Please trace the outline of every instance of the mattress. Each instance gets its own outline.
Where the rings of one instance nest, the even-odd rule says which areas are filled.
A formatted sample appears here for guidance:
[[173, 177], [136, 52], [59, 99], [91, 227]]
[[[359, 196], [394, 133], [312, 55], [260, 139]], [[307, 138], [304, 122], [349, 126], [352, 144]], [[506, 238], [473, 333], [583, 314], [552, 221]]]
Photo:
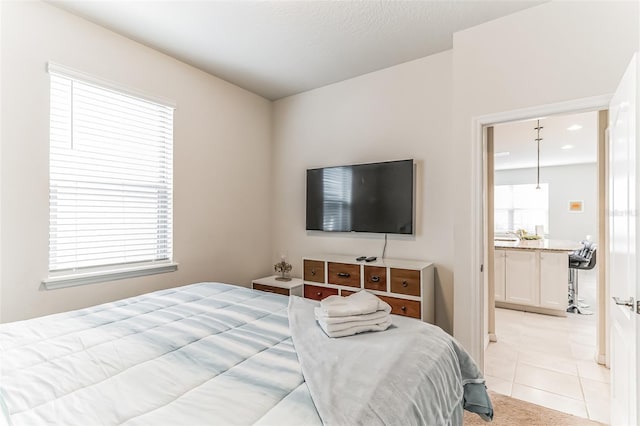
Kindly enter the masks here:
[[[298, 354], [292, 342], [287, 309], [288, 297], [220, 283], [200, 283], [151, 293], [90, 308], [23, 321], [0, 325], [0, 401], [5, 423], [17, 425], [48, 424], [81, 425], [113, 425], [278, 424], [322, 424], [303, 374]], [[461, 422], [461, 407], [452, 422]]]

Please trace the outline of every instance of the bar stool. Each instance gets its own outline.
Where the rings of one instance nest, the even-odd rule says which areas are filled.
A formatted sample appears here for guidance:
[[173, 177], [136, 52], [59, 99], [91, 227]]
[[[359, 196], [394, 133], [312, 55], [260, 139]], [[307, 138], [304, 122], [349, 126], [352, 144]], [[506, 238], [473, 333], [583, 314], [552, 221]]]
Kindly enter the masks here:
[[584, 308], [589, 306], [579, 304], [578, 270], [589, 270], [594, 268], [596, 264], [596, 252], [597, 246], [595, 243], [588, 241], [582, 241], [583, 247], [579, 250], [573, 253], [569, 254], [569, 268], [570, 272], [569, 279], [569, 305], [566, 311], [585, 315], [590, 315], [594, 313], [585, 309]]

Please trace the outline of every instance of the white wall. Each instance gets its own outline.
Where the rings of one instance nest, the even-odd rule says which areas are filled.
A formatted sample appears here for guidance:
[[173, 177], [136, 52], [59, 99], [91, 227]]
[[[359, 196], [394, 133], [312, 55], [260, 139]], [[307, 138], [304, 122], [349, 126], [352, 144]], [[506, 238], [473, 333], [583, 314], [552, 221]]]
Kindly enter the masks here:
[[[473, 306], [477, 305], [476, 288], [480, 273], [470, 268], [474, 255], [474, 240], [470, 245], [469, 238], [480, 213], [472, 208], [474, 190], [479, 184], [473, 171], [477, 169], [479, 159], [474, 154], [473, 119], [485, 115], [613, 93], [634, 51], [638, 49], [638, 2], [550, 2], [455, 34], [453, 56], [454, 75], [453, 118], [453, 137], [456, 197], [453, 212], [455, 216], [454, 238], [455, 242], [454, 290], [456, 306]], [[473, 309], [455, 309], [454, 334], [477, 360], [483, 358], [475, 343], [481, 336], [476, 336], [477, 324]]]
[[[549, 183], [549, 229], [544, 230], [550, 239], [580, 241], [584, 239], [586, 235], [591, 235], [593, 241], [597, 241], [597, 215], [598, 207], [597, 202], [598, 190], [597, 186], [598, 178], [596, 163], [547, 167], [540, 167], [540, 183]], [[536, 168], [527, 168], [496, 171], [494, 177], [496, 185], [530, 184], [535, 183], [536, 175]], [[584, 212], [569, 212], [568, 205], [570, 200], [583, 200]]]
[[416, 231], [414, 237], [389, 235], [386, 258], [427, 259], [436, 264], [436, 323], [449, 332], [453, 330], [452, 245], [452, 225], [450, 180], [452, 159], [450, 146], [451, 114], [451, 55], [450, 51], [372, 73], [274, 102], [273, 201], [273, 235], [272, 256], [287, 251], [294, 267], [294, 275], [300, 276], [302, 267], [301, 256], [326, 253], [381, 256], [384, 238], [382, 234], [335, 234], [305, 231], [305, 214], [306, 169], [310, 168], [413, 158], [417, 164]]
[[[9, 321], [77, 308], [168, 287], [206, 280], [216, 280], [247, 285], [251, 279], [270, 272], [269, 216], [271, 103], [260, 97], [49, 5], [38, 2], [3, 2], [1, 18], [1, 84], [2, 88], [1, 123], [1, 231], [1, 321]], [[40, 290], [40, 281], [47, 277], [48, 253], [48, 144], [49, 78], [45, 67], [49, 60], [155, 95], [176, 101], [174, 132], [174, 251], [179, 270], [173, 273], [50, 291]]]

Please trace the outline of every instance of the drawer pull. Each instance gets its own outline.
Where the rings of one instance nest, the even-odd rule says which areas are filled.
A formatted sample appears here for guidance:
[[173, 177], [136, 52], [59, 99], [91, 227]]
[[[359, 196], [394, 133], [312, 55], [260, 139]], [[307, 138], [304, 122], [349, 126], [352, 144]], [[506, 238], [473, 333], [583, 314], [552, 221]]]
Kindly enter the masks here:
[[407, 310], [406, 306], [401, 306], [401, 310], [404, 312], [406, 312], [406, 308]]
[[337, 276], [341, 277], [346, 278], [350, 277], [350, 274], [346, 272], [341, 272], [337, 273]]
[[316, 275], [316, 271], [315, 268], [312, 268], [311, 271], [310, 270], [312, 276], [315, 276]]
[[318, 292], [317, 291], [316, 296], [322, 296], [322, 292]]
[[408, 282], [405, 280], [402, 281], [402, 286], [405, 287], [409, 286], [408, 285]]
[[371, 275], [371, 280], [372, 282], [376, 282], [376, 283], [380, 281], [380, 277], [376, 275], [372, 276]]

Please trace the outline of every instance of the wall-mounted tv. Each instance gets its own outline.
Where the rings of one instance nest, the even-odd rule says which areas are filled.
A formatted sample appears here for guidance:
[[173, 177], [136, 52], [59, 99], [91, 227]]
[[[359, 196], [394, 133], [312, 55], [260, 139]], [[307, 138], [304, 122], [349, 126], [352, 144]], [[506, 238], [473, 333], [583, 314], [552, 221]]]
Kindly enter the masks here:
[[316, 231], [385, 233], [400, 234], [413, 234], [414, 202], [414, 167], [413, 160], [403, 160], [385, 162], [313, 169], [307, 170], [306, 229]]

